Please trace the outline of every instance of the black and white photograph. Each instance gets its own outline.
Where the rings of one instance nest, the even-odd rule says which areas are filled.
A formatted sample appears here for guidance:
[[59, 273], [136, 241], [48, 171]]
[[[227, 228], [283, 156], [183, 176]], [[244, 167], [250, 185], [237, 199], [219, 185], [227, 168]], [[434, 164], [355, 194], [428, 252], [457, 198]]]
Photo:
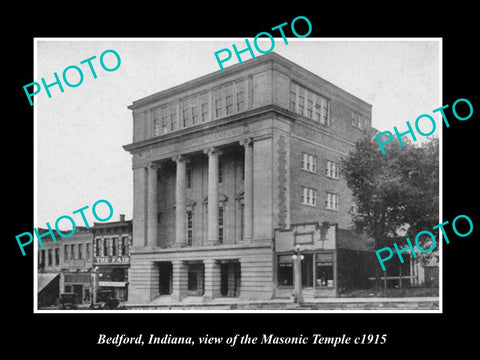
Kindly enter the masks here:
[[449, 349], [473, 349], [476, 332], [463, 326], [474, 321], [478, 210], [475, 201], [475, 142], [479, 92], [471, 87], [477, 77], [473, 35], [467, 13], [455, 18], [461, 26], [422, 17], [420, 11], [368, 14], [358, 11], [330, 22], [327, 7], [312, 12], [290, 3], [291, 9], [266, 15], [222, 12], [190, 18], [172, 14], [169, 21], [131, 9], [130, 16], [82, 18], [91, 25], [81, 29], [75, 13], [64, 14], [65, 27], [51, 21], [31, 22], [22, 33], [8, 39], [7, 144], [5, 172], [10, 196], [5, 238], [8, 275], [3, 296], [16, 319], [10, 325], [7, 346], [21, 350], [28, 338], [40, 358], [52, 355], [101, 357], [222, 356], [269, 353], [273, 356], [389, 356], [403, 352], [412, 356], [437, 356]]
[[[37, 309], [164, 310], [438, 310], [441, 287], [439, 250], [427, 235], [413, 244], [422, 248], [408, 248], [405, 239], [439, 224], [439, 132], [428, 139], [421, 139], [433, 123], [412, 120], [441, 101], [441, 39], [280, 39], [249, 42], [234, 37], [230, 41], [202, 39], [138, 39], [134, 40], [36, 39], [37, 74], [49, 74], [66, 67], [58, 84], [47, 83], [50, 94], [37, 94], [37, 222], [43, 247], [37, 245]], [[395, 113], [404, 112], [421, 133], [406, 133], [390, 145], [379, 130], [408, 129], [406, 123], [395, 122]], [[216, 51], [238, 54], [222, 72], [211, 58]], [[395, 242], [401, 250], [389, 261], [380, 249], [394, 249]], [[230, 50], [229, 42], [243, 46], [247, 51]], [[78, 65], [86, 57], [94, 70]], [[258, 56], [258, 48], [275, 50]], [[198, 63], [194, 70], [188, 70], [193, 59]], [[62, 80], [78, 87], [60, 86]], [[140, 80], [150, 77], [148, 88]], [[66, 141], [52, 143], [59, 136]], [[49, 167], [54, 161], [62, 166]]]

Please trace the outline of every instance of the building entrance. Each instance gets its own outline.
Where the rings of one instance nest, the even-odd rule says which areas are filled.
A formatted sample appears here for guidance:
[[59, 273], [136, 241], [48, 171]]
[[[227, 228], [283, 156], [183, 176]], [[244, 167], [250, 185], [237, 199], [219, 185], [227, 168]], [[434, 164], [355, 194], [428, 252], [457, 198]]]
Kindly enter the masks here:
[[172, 275], [173, 273], [172, 268], [172, 264], [169, 262], [160, 262], [159, 264], [158, 262], [159, 274], [159, 294], [162, 295], [167, 295], [171, 294], [172, 288]]
[[240, 266], [240, 262], [236, 261], [229, 261], [221, 264], [221, 296], [226, 297], [238, 297], [240, 292], [241, 274]]
[[304, 258], [301, 262], [302, 284], [302, 288], [309, 287], [313, 287], [313, 254], [311, 254], [305, 253], [307, 254], [303, 254]]

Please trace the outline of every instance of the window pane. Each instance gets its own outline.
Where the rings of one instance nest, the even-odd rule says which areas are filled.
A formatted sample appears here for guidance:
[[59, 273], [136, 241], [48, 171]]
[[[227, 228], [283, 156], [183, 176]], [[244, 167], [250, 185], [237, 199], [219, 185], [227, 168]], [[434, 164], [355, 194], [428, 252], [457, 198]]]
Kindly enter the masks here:
[[280, 258], [278, 263], [277, 264], [277, 284], [280, 286], [292, 286], [293, 284], [293, 261], [291, 258], [291, 255], [287, 255], [290, 259], [292, 261], [288, 262], [280, 262]]
[[317, 260], [316, 267], [316, 286], [319, 287], [332, 287], [334, 286], [333, 275], [333, 262], [318, 262]]

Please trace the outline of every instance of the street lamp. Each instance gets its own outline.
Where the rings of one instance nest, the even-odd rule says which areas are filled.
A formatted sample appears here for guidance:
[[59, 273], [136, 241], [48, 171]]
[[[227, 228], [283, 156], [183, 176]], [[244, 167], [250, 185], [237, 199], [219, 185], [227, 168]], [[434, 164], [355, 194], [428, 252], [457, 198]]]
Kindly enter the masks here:
[[301, 248], [299, 244], [295, 245], [294, 253], [292, 256], [294, 263], [294, 303], [298, 303], [300, 306], [303, 302], [302, 288], [301, 269], [301, 261], [305, 258], [301, 253]]
[[92, 270], [92, 288], [93, 292], [92, 297], [92, 308], [94, 308], [96, 301], [97, 296], [96, 291], [97, 275], [96, 277], [99, 268], [97, 267], [99, 266], [94, 266]]

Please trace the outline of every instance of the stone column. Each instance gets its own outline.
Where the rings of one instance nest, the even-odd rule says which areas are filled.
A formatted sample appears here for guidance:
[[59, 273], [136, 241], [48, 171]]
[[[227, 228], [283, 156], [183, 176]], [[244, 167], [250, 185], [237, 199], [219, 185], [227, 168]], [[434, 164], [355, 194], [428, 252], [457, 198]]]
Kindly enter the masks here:
[[158, 225], [157, 220], [157, 167], [153, 163], [148, 166], [148, 186], [147, 195], [147, 246], [158, 246], [158, 242], [157, 229]]
[[187, 296], [188, 288], [188, 265], [184, 261], [178, 260], [173, 260], [172, 263], [172, 300], [176, 301], [180, 301]]
[[251, 138], [240, 141], [240, 144], [245, 147], [244, 172], [244, 239], [243, 239], [245, 243], [250, 242], [253, 237], [253, 220], [254, 216], [253, 211], [253, 188], [254, 184], [253, 179], [253, 142]]
[[181, 155], [172, 158], [172, 160], [176, 162], [177, 165], [176, 170], [176, 199], [175, 197], [176, 205], [175, 209], [176, 219], [176, 230], [175, 245], [178, 247], [182, 247], [186, 245], [186, 164], [188, 161], [188, 159]]
[[208, 167], [208, 228], [207, 245], [213, 245], [218, 244], [218, 215], [219, 217], [218, 208], [218, 183], [219, 165], [218, 156], [220, 155], [220, 151], [214, 147], [210, 148], [203, 151], [209, 156]]
[[221, 285], [220, 272], [220, 266], [219, 262], [214, 259], [204, 259], [204, 300], [211, 300], [221, 295], [220, 290]]

